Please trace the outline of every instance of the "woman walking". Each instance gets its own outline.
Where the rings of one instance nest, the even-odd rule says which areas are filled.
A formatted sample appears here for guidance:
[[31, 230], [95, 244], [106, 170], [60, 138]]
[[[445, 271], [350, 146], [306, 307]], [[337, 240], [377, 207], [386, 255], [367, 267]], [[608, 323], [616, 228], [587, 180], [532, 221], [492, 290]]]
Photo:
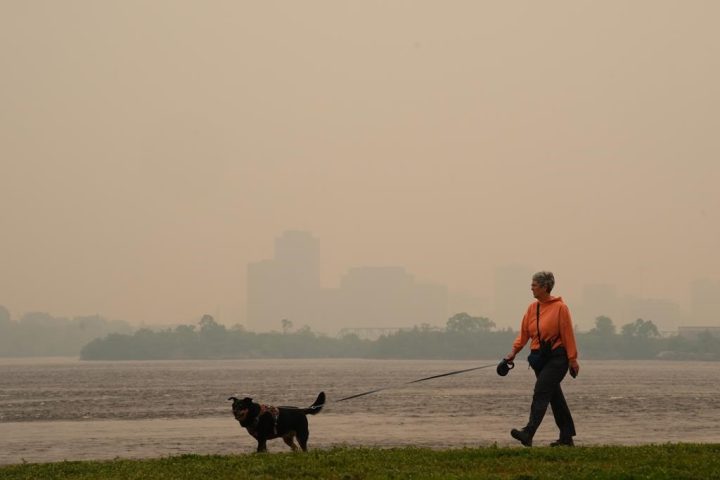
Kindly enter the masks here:
[[511, 352], [504, 358], [511, 362], [530, 339], [531, 351], [528, 360], [536, 375], [536, 379], [528, 424], [523, 429], [511, 429], [511, 435], [525, 446], [532, 447], [532, 440], [545, 415], [548, 405], [551, 405], [556, 424], [560, 431], [559, 439], [550, 446], [574, 446], [573, 438], [576, 434], [572, 417], [560, 385], [569, 370], [573, 378], [580, 372], [577, 360], [577, 349], [569, 309], [560, 297], [550, 295], [555, 283], [554, 275], [550, 272], [542, 271], [533, 275], [531, 289], [536, 300], [530, 304], [523, 318], [519, 333], [513, 344]]

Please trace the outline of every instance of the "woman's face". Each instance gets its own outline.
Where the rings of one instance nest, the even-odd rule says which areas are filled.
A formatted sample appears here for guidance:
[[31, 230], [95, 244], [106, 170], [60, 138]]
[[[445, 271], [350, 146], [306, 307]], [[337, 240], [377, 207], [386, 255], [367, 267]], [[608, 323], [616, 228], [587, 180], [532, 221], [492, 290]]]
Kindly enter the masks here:
[[537, 298], [541, 298], [546, 295], [547, 295], [547, 290], [536, 281], [532, 281], [531, 286], [531, 290], [533, 294], [534, 298], [539, 299]]

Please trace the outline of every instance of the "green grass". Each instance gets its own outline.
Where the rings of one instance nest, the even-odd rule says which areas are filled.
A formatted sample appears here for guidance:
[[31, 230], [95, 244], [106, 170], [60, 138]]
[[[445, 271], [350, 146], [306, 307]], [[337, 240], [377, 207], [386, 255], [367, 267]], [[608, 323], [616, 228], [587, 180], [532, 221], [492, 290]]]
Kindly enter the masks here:
[[465, 478], [503, 479], [635, 479], [720, 479], [720, 444], [665, 444], [627, 447], [605, 446], [566, 448], [475, 448], [440, 450], [413, 448], [383, 449], [361, 448], [336, 448], [328, 450], [314, 450], [307, 454], [295, 453], [260, 454], [223, 456], [205, 455], [187, 455], [145, 460], [128, 460], [65, 462], [42, 464], [25, 464], [0, 467], [0, 480], [23, 479], [214, 479], [327, 478], [332, 479], [419, 478], [448, 479]]

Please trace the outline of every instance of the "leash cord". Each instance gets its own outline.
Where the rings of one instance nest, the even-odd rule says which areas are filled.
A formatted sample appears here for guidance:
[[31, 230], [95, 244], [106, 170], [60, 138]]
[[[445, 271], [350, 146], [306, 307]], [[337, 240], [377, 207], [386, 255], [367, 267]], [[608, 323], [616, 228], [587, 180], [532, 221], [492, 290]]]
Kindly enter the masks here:
[[356, 398], [389, 389], [402, 387], [402, 386], [416, 383], [438, 378], [464, 373], [496, 366], [495, 364], [491, 364], [482, 366], [459, 370], [441, 374], [435, 375], [414, 380], [400, 384], [378, 388], [373, 390], [349, 396], [335, 401], [336, 403]]

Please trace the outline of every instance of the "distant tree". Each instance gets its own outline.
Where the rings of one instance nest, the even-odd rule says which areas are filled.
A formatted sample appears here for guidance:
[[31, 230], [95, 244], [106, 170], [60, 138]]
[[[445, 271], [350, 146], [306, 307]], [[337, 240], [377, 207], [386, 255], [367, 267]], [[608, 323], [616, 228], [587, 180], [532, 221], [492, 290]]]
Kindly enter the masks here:
[[622, 327], [622, 335], [627, 337], [650, 338], [656, 338], [660, 337], [659, 331], [655, 325], [651, 320], [646, 321], [638, 317], [635, 322], [629, 323]]
[[609, 317], [605, 316], [598, 316], [595, 320], [595, 327], [589, 332], [591, 333], [605, 337], [613, 336], [616, 332], [616, 328], [612, 321]]
[[182, 335], [191, 335], [195, 333], [195, 325], [179, 325], [175, 328], [175, 332]]
[[639, 326], [638, 331], [638, 336], [645, 338], [657, 338], [661, 336], [659, 331], [656, 325], [649, 319]]
[[218, 348], [218, 343], [221, 343], [226, 336], [227, 331], [225, 326], [218, 323], [215, 320], [211, 315], [205, 314], [199, 322], [200, 328], [199, 335], [207, 341], [206, 347], [211, 350]]
[[[315, 335], [310, 326], [306, 325], [304, 325], [304, 326], [298, 329], [296, 333], [299, 336], [313, 336]], [[292, 327], [292, 321], [290, 327], [291, 329]]]
[[698, 352], [705, 354], [711, 353], [710, 354], [720, 355], [720, 339], [712, 334], [707, 330], [698, 334], [697, 340]]
[[214, 317], [208, 314], [204, 314], [199, 322], [201, 332], [209, 332], [219, 330], [219, 329], [224, 330], [224, 326], [220, 325], [215, 321]]
[[293, 326], [293, 322], [285, 318], [281, 320], [281, 326], [283, 334], [287, 334], [288, 333], [292, 330]]
[[446, 332], [467, 333], [489, 332], [488, 331], [495, 327], [495, 323], [487, 318], [483, 317], [474, 317], [464, 312], [453, 315], [453, 316], [448, 319], [446, 326]]

